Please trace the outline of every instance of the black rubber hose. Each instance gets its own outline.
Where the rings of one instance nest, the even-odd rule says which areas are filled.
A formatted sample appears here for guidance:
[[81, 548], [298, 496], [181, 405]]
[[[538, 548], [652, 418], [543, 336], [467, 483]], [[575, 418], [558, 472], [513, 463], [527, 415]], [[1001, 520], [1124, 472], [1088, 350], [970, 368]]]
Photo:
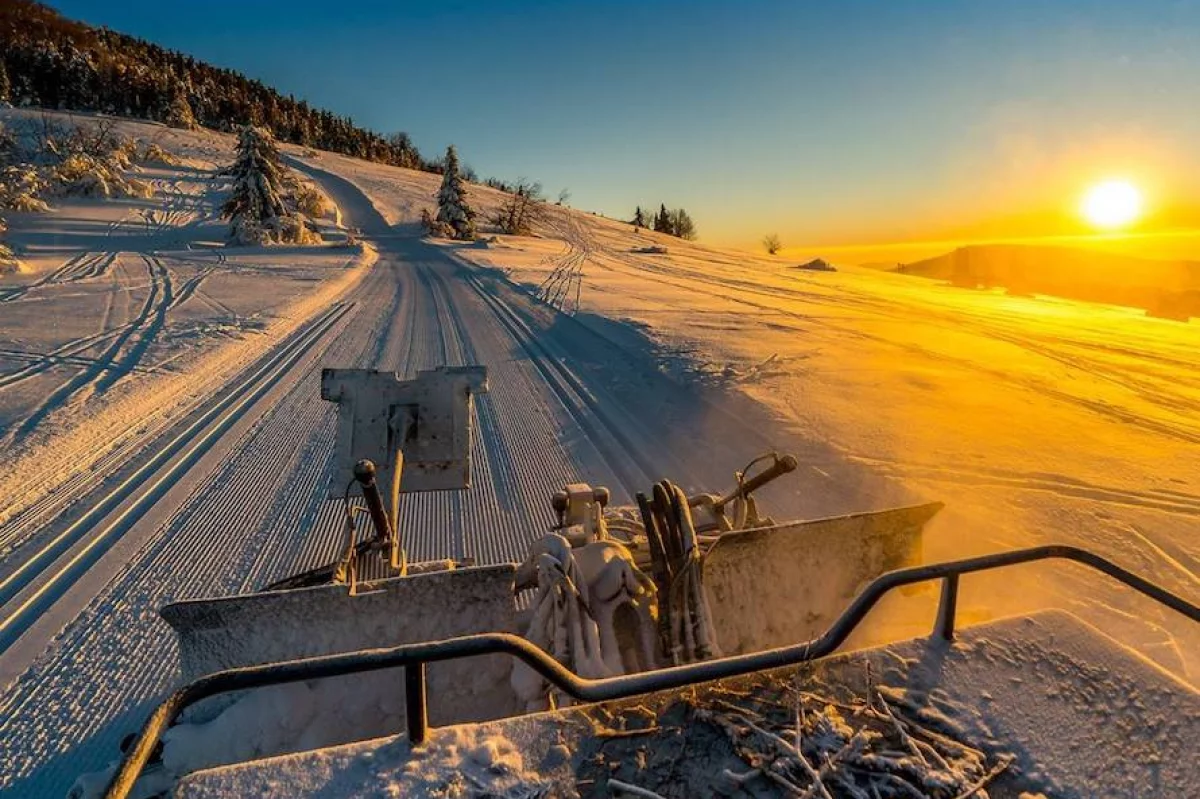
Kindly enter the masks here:
[[360, 483], [368, 512], [376, 531], [375, 542], [390, 542], [394, 540], [394, 532], [390, 521], [384, 508], [383, 502], [375, 479], [376, 467], [370, 460], [364, 459], [357, 462], [353, 469], [356, 480]]

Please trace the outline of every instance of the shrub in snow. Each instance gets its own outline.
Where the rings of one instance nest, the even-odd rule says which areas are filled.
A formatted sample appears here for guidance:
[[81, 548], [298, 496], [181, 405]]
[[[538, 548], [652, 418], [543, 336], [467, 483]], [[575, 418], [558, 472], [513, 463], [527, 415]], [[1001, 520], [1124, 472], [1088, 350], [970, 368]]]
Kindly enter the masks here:
[[236, 244], [253, 245], [277, 243], [309, 244], [319, 241], [319, 237], [306, 227], [303, 220], [290, 212], [283, 200], [285, 185], [285, 171], [273, 138], [268, 130], [249, 125], [240, 130], [236, 160], [230, 170], [234, 181], [233, 192], [222, 208], [222, 216], [231, 220], [231, 240]]
[[297, 211], [311, 217], [324, 217], [332, 210], [326, 198], [316, 187], [309, 183], [302, 181], [297, 183], [291, 195], [292, 204]]
[[135, 152], [134, 159], [137, 163], [142, 164], [169, 166], [176, 166], [180, 164], [180, 160], [160, 147], [156, 142], [142, 143]]
[[518, 182], [510, 196], [501, 206], [492, 220], [502, 232], [512, 235], [528, 236], [533, 234], [533, 225], [543, 220], [544, 214], [543, 199], [541, 195], [541, 185], [522, 178]]
[[443, 223], [451, 228], [455, 239], [470, 240], [475, 237], [474, 210], [468, 205], [456, 149], [451, 144], [447, 150], [444, 166], [443, 180], [437, 196], [438, 206], [437, 222]]
[[451, 238], [455, 236], [455, 231], [449, 224], [436, 219], [429, 209], [423, 208], [420, 215], [420, 224], [427, 234], [433, 236]]
[[49, 210], [49, 205], [43, 200], [38, 195], [45, 190], [47, 183], [40, 171], [26, 163], [7, 167], [0, 174], [0, 208], [26, 212], [43, 212]]
[[75, 153], [68, 156], [53, 169], [51, 180], [54, 193], [60, 196], [107, 197], [119, 196], [149, 198], [153, 196], [153, 187], [144, 181], [125, 177], [117, 166], [120, 161], [107, 161], [85, 153]]
[[0, 274], [11, 272], [20, 271], [20, 265], [15, 256], [12, 249], [1, 239], [7, 230], [7, 226], [4, 220], [0, 218]]
[[296, 215], [281, 216], [269, 221], [268, 229], [273, 232], [271, 240], [281, 242], [305, 245], [318, 244], [322, 242], [321, 236], [314, 229], [310, 228], [306, 219]]
[[0, 161], [5, 166], [0, 178], [0, 207], [24, 211], [47, 211], [49, 207], [42, 196], [133, 197], [150, 198], [154, 189], [146, 182], [126, 177], [125, 171], [131, 167], [135, 146], [131, 140], [117, 135], [111, 122], [105, 121], [68, 128], [46, 117], [40, 124], [30, 123], [19, 139], [0, 131]]
[[61, 129], [55, 130], [51, 129], [45, 136], [45, 148], [64, 158], [73, 155], [85, 155], [102, 162], [112, 171], [124, 170], [131, 167], [136, 149], [135, 141], [116, 133], [114, 121], [102, 120], [89, 124], [79, 124], [65, 133]]

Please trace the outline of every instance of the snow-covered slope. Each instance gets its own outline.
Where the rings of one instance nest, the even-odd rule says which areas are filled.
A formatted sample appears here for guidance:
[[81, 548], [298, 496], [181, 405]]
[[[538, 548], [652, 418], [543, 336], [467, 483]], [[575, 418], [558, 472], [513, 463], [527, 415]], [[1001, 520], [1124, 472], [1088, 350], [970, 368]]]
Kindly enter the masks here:
[[[136, 427], [144, 427], [188, 399], [204, 395], [232, 366], [243, 365], [313, 312], [315, 296], [333, 296], [351, 275], [347, 268], [365, 261], [361, 251], [340, 247], [281, 250], [224, 249], [229, 226], [218, 217], [229, 183], [221, 172], [232, 159], [231, 137], [206, 131], [178, 131], [149, 123], [112, 121], [115, 134], [165, 150], [173, 163], [143, 163], [128, 171], [153, 189], [150, 198], [63, 197], [54, 199], [51, 212], [9, 213], [10, 241], [16, 248], [26, 271], [0, 279], [0, 440], [7, 454], [0, 466], [0, 521], [13, 518], [67, 473], [84, 469]], [[94, 124], [97, 118], [9, 109], [0, 114], [0, 123], [19, 138], [38, 135], [46, 120], [63, 127]], [[0, 555], [24, 544], [24, 534], [8, 528], [0, 536]]]
[[[361, 270], [348, 250], [201, 251], [207, 222], [182, 222], [167, 233], [123, 232], [135, 265], [60, 283], [45, 282], [7, 305], [29, 310], [11, 338], [43, 336], [35, 303], [56, 301], [73, 319], [69, 302], [124, 274], [126, 286], [109, 292], [143, 305], [154, 296], [194, 278], [193, 259], [212, 269], [188, 301], [199, 320], [247, 316], [256, 304], [282, 321], [266, 338], [243, 332], [231, 348], [211, 334], [155, 356], [165, 323], [139, 348], [118, 347], [116, 359], [163, 374], [126, 369], [102, 391], [89, 384], [45, 419], [76, 419], [77, 440], [27, 462], [48, 480], [75, 472], [61, 491], [9, 519], [0, 534], [28, 542], [0, 557], [0, 761], [0, 789], [20, 795], [59, 795], [80, 772], [101, 768], [178, 675], [174, 640], [155, 612], [167, 601], [243, 591], [331, 559], [342, 541], [338, 510], [325, 501], [333, 412], [318, 396], [320, 366], [365, 366], [411, 373], [435, 365], [479, 363], [489, 367], [491, 391], [478, 401], [472, 490], [405, 497], [400, 520], [412, 558], [473, 557], [483, 564], [516, 559], [550, 522], [549, 493], [576, 479], [609, 485], [620, 502], [665, 476], [692, 490], [722, 490], [732, 485], [732, 471], [770, 447], [796, 453], [804, 467], [795, 479], [764, 494], [765, 508], [780, 519], [866, 510], [917, 499], [943, 499], [949, 506], [928, 533], [927, 557], [940, 558], [1053, 540], [1091, 547], [1195, 600], [1200, 553], [1191, 530], [1199, 510], [1196, 328], [1137, 316], [1124, 309], [969, 292], [857, 269], [815, 273], [772, 259], [705, 248], [580, 212], [552, 208], [537, 237], [431, 244], [417, 238], [416, 219], [432, 203], [438, 177], [284, 147], [292, 165], [318, 182], [379, 259]], [[1048, 567], [966, 580], [961, 601], [963, 623], [1045, 604], [1065, 605], [1189, 680], [1200, 674], [1200, 647], [1195, 630], [1089, 575]], [[927, 630], [934, 599], [929, 593], [897, 599], [870, 637], [907, 637]], [[172, 147], [211, 148], [205, 164], [223, 163], [222, 136], [155, 131]], [[59, 383], [81, 373], [100, 384], [111, 369], [88, 362], [54, 364]], [[503, 198], [494, 190], [470, 187], [484, 220]], [[28, 351], [44, 354], [87, 335], [75, 329]], [[109, 251], [88, 234], [76, 251]], [[195, 249], [164, 244], [186, 230]], [[78, 470], [71, 458], [93, 457], [93, 471]], [[180, 310], [150, 304], [150, 319]], [[156, 214], [172, 203], [164, 188]]]
[[[575, 320], [618, 342], [624, 337], [649, 341], [670, 373], [742, 393], [774, 411], [773, 435], [799, 440], [806, 511], [845, 512], [894, 484], [949, 505], [927, 531], [926, 557], [940, 559], [1054, 541], [1097, 550], [1194, 600], [1200, 596], [1200, 546], [1195, 532], [1200, 503], [1200, 326], [1150, 318], [1130, 308], [966, 290], [855, 267], [817, 273], [779, 259], [715, 251], [591, 215], [559, 215], [561, 240], [506, 239], [486, 249], [456, 248], [461, 258], [504, 273], [527, 290], [581, 311]], [[1059, 570], [1029, 569], [1024, 574], [968, 580], [968, 606], [979, 618], [1053, 603], [1075, 610], [1193, 682], [1200, 680], [1200, 634], [1193, 626], [1129, 599], [1121, 589]]]

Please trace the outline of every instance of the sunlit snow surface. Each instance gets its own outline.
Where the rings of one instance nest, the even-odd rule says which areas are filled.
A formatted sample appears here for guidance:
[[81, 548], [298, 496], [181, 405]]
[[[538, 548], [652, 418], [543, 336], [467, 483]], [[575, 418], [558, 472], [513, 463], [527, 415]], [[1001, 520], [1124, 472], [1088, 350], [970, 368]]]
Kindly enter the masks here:
[[[708, 249], [591, 215], [557, 224], [567, 240], [503, 239], [487, 249], [461, 249], [458, 253], [538, 292], [561, 264], [575, 258], [581, 321], [612, 338], [637, 329], [657, 341], [665, 369], [685, 379], [699, 379], [747, 393], [776, 412], [780, 428], [830, 446], [818, 459], [802, 457], [802, 489], [833, 502], [881, 476], [949, 506], [927, 530], [926, 557], [937, 560], [1050, 542], [1075, 544], [1098, 552], [1196, 601], [1200, 598], [1200, 351], [1200, 325], [1150, 318], [1136, 309], [956, 288], [926, 280], [848, 266], [829, 273], [796, 268], [797, 262]], [[1052, 604], [1072, 609], [1195, 684], [1200, 678], [1200, 636], [1191, 624], [1076, 568], [1054, 566], [968, 579], [965, 612], [980, 620], [999, 612]], [[655, 245], [667, 248], [667, 254], [638, 253]]]
[[[972, 291], [841, 265], [836, 272], [805, 271], [782, 259], [709, 249], [585, 213], [551, 207], [538, 237], [434, 245], [468, 269], [461, 270], [415, 239], [421, 209], [431, 208], [439, 177], [285, 147], [285, 154], [330, 194], [380, 257], [341, 246], [312, 250], [223, 250], [215, 167], [231, 160], [231, 137], [123, 122], [132, 135], [154, 137], [192, 168], [147, 172], [161, 192], [146, 218], [131, 204], [80, 204], [43, 217], [10, 215], [11, 237], [35, 272], [0, 280], [0, 290], [22, 289], [0, 308], [0, 434], [8, 438], [0, 471], [3, 575], [18, 567], [21, 542], [37, 542], [39, 528], [14, 524], [42, 487], [68, 476], [81, 485], [92, 479], [86, 467], [122, 431], [133, 437], [169, 424], [178, 409], [203, 400], [346, 287], [355, 304], [338, 328], [140, 522], [44, 616], [34, 645], [0, 655], [0, 763], [0, 790], [60, 795], [79, 772], [101, 768], [116, 755], [116, 744], [177, 679], [177, 652], [155, 609], [168, 600], [249, 590], [336, 551], [340, 519], [325, 502], [324, 469], [332, 443], [332, 414], [317, 392], [321, 364], [411, 371], [445, 363], [483, 362], [492, 372], [492, 392], [477, 404], [476, 477], [468, 494], [406, 498], [404, 521], [417, 557], [473, 556], [486, 563], [511, 557], [549, 524], [548, 492], [578, 477], [608, 484], [620, 495], [666, 476], [703, 490], [724, 490], [747, 459], [770, 445], [796, 453], [803, 469], [763, 498], [784, 517], [830, 515], [934, 498], [948, 506], [926, 531], [925, 558], [937, 560], [1051, 541], [1087, 546], [1197, 602], [1200, 543], [1194, 532], [1200, 512], [1200, 336], [1196, 325], [1152, 319], [1130, 309]], [[1200, 640], [1193, 628], [1164, 610], [1080, 568], [1048, 565], [968, 578], [959, 604], [962, 625], [1051, 604], [1069, 609], [1193, 684], [1200, 680]], [[889, 601], [855, 643], [925, 634], [936, 599], [933, 590]], [[484, 231], [503, 195], [471, 186]], [[616, 430], [644, 449], [631, 479]], [[22, 290], [56, 273], [66, 280]]]

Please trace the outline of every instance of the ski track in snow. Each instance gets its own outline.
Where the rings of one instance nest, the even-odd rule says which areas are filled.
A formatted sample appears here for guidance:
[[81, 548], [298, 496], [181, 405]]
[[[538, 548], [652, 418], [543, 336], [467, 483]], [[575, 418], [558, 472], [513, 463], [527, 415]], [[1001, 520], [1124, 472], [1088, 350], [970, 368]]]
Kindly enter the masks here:
[[[640, 415], [635, 393], [615, 398], [601, 380], [574, 370], [571, 349], [579, 344], [555, 334], [564, 317], [543, 317], [520, 292], [499, 292], [440, 250], [392, 231], [365, 195], [345, 179], [309, 166], [308, 170], [380, 251], [380, 260], [345, 300], [354, 303], [335, 332], [315, 337], [291, 368], [261, 387], [263, 398], [244, 409], [198, 453], [178, 466], [174, 450], [157, 439], [139, 445], [170, 457], [88, 502], [96, 509], [48, 540], [39, 536], [17, 560], [30, 566], [9, 571], [0, 583], [0, 643], [29, 661], [0, 668], [16, 677], [0, 699], [0, 759], [17, 765], [4, 774], [0, 786], [33, 795], [61, 793], [80, 772], [102, 767], [117, 754], [116, 744], [177, 679], [175, 641], [155, 611], [167, 601], [244, 591], [334, 558], [342, 543], [341, 511], [325, 499], [327, 463], [333, 446], [335, 408], [319, 399], [319, 367], [353, 365], [398, 370], [404, 377], [440, 364], [487, 364], [491, 391], [477, 399], [471, 490], [403, 496], [399, 523], [410, 558], [471, 557], [484, 564], [515, 560], [553, 522], [548, 499], [556, 488], [579, 479], [611, 485], [619, 502], [666, 474], [684, 485], [726, 483], [728, 467], [683, 470], [688, 454], [675, 451]], [[100, 390], [139, 361], [172, 304], [199, 294], [203, 273], [175, 288], [161, 262], [149, 254], [144, 262], [151, 285], [136, 320], [110, 342], [104, 359], [113, 369], [91, 368], [59, 390], [70, 395], [90, 385]], [[745, 426], [728, 446], [735, 461], [770, 445]], [[58, 502], [52, 494], [35, 516], [45, 519]], [[678, 387], [680, 404], [694, 401]], [[133, 453], [126, 447], [112, 462]]]
[[171, 273], [155, 256], [141, 255], [146, 268], [149, 282], [145, 299], [135, 319], [127, 325], [123, 326], [100, 355], [52, 392], [1, 440], [0, 444], [6, 446], [32, 432], [49, 414], [79, 398], [94, 393], [103, 393], [122, 377], [137, 369], [142, 357], [165, 325], [167, 312], [174, 304]]

